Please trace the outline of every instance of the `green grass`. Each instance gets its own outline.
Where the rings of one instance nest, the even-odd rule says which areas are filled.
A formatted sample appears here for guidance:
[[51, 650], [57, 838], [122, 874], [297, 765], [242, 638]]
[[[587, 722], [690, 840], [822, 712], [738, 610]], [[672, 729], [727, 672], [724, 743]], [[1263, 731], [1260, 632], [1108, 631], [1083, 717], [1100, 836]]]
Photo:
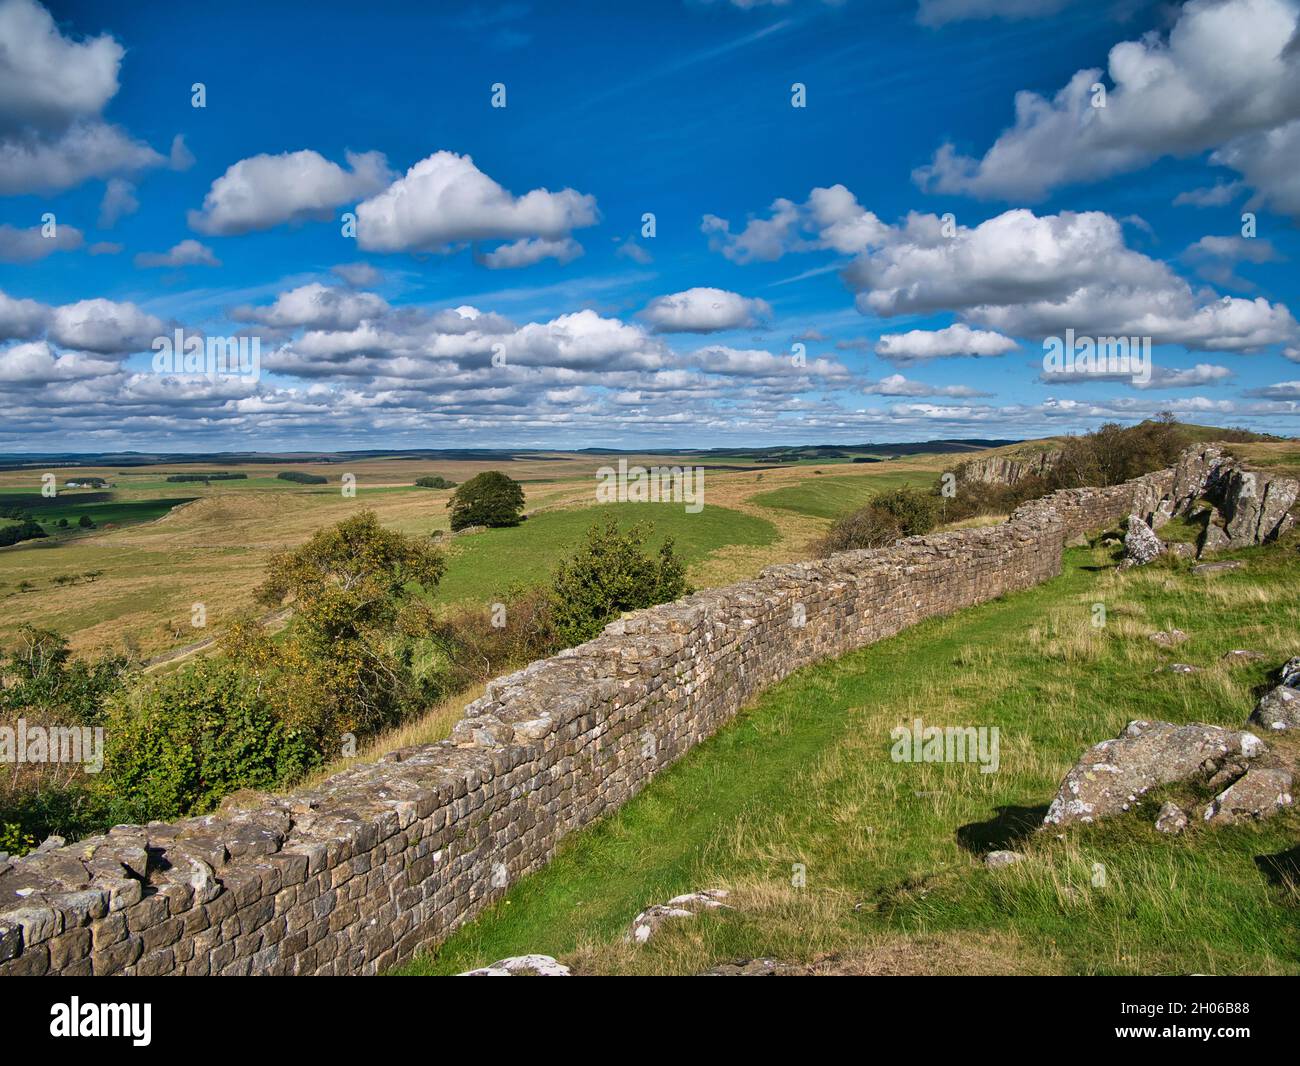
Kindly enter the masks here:
[[[42, 524], [51, 535], [61, 531], [52, 526], [61, 518], [67, 518], [74, 532], [80, 515], [86, 514], [99, 526], [110, 524], [122, 526], [152, 521], [166, 514], [174, 507], [195, 499], [193, 495], [138, 500], [117, 498], [110, 490], [95, 490], [62, 492], [51, 498], [24, 491], [0, 490], [0, 504], [7, 506], [20, 506], [30, 511], [34, 519]], [[177, 487], [177, 491], [184, 491], [184, 487]]]
[[820, 518], [834, 518], [864, 505], [872, 495], [909, 485], [926, 486], [934, 483], [938, 475], [932, 472], [896, 473], [873, 473], [863, 476], [810, 476], [795, 485], [760, 494], [752, 498], [752, 502], [765, 506]]
[[640, 523], [654, 526], [646, 547], [654, 550], [668, 535], [674, 538], [676, 551], [689, 565], [728, 545], [764, 545], [774, 542], [778, 534], [770, 522], [729, 509], [708, 504], [697, 514], [686, 513], [682, 504], [603, 504], [588, 508], [550, 511], [534, 515], [517, 527], [494, 529], [453, 539], [447, 569], [436, 596], [441, 601], [483, 600], [506, 593], [513, 586], [541, 583], [561, 560], [574, 552], [591, 525], [616, 512], [622, 529]]
[[[1294, 545], [1235, 553], [1248, 567], [1208, 579], [1172, 562], [1118, 575], [1103, 549], [1070, 550], [1064, 575], [1042, 586], [915, 627], [891, 639], [799, 672], [767, 691], [723, 731], [688, 754], [618, 812], [568, 839], [548, 867], [514, 885], [507, 897], [401, 973], [452, 973], [528, 951], [557, 955], [589, 973], [696, 973], [721, 960], [769, 955], [800, 962], [828, 952], [852, 956], [884, 943], [976, 943], [995, 937], [998, 968], [1077, 973], [1300, 973], [1300, 897], [1269, 872], [1295, 859], [1300, 816], [1290, 812], [1260, 824], [1163, 836], [1152, 829], [1156, 795], [1137, 813], [1063, 835], [1031, 834], [1066, 771], [1086, 748], [1141, 717], [1241, 726], [1270, 668], [1293, 653], [1300, 610], [1293, 593], [1297, 564]], [[890, 728], [920, 716], [927, 724], [999, 727], [1002, 766], [984, 775], [972, 764], [906, 764], [890, 760]], [[621, 935], [637, 911], [682, 892], [716, 886], [732, 888], [734, 910], [668, 926], [643, 948], [622, 944]], [[1026, 852], [1028, 860], [1002, 872], [984, 870], [979, 855], [1007, 845]], [[1175, 624], [1192, 637], [1174, 653], [1153, 646], [1146, 634]], [[1230, 666], [1219, 657], [1239, 646], [1267, 653], [1264, 663]], [[1153, 671], [1172, 660], [1204, 667], [1192, 676]], [[1090, 625], [1096, 601], [1108, 607], [1105, 628]], [[790, 885], [795, 863], [806, 869], [806, 888]], [[1093, 887], [1095, 863], [1105, 868], [1105, 886]]]

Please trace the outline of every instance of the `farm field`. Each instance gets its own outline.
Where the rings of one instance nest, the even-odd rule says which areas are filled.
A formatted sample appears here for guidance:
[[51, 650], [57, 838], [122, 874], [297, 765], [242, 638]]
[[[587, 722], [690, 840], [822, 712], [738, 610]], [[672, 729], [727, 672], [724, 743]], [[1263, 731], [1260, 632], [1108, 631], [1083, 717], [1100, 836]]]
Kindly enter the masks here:
[[[1296, 812], [1264, 822], [1164, 836], [1151, 827], [1161, 794], [1145, 796], [1138, 815], [1057, 835], [1033, 833], [1064, 774], [1083, 750], [1140, 717], [1241, 727], [1272, 665], [1293, 654], [1300, 609], [1294, 594], [1296, 536], [1287, 543], [1232, 553], [1245, 568], [1215, 577], [1194, 576], [1186, 563], [1116, 574], [1110, 548], [1069, 550], [1064, 575], [1044, 585], [914, 627], [891, 639], [799, 672], [761, 695], [736, 721], [659, 776], [621, 810], [566, 841], [547, 868], [520, 881], [500, 903], [400, 973], [454, 973], [525, 952], [552, 954], [582, 973], [694, 974], [726, 960], [771, 957], [837, 972], [1096, 973], [1300, 973], [1300, 910], [1297, 906]], [[917, 718], [929, 723], [998, 726], [1002, 740], [999, 772], [983, 775], [974, 763], [894, 763], [889, 730]], [[679, 894], [714, 887], [730, 889], [732, 910], [667, 925], [644, 947], [624, 943], [623, 934], [638, 911]], [[982, 853], [1007, 846], [1027, 853], [1019, 865], [993, 873], [979, 864]], [[1175, 653], [1150, 643], [1147, 634], [1175, 625], [1191, 636]], [[1238, 665], [1221, 658], [1236, 647], [1263, 652], [1261, 662]], [[1202, 667], [1194, 675], [1155, 671], [1175, 659]], [[1269, 741], [1294, 762], [1297, 744], [1275, 736]], [[1093, 603], [1107, 605], [1106, 627], [1091, 626]]]
[[[147, 659], [203, 637], [188, 625], [193, 603], [205, 604], [209, 629], [255, 606], [251, 596], [272, 553], [298, 544], [363, 507], [374, 509], [382, 523], [404, 533], [426, 535], [448, 528], [447, 502], [452, 492], [412, 487], [416, 477], [437, 473], [458, 484], [487, 469], [500, 469], [523, 484], [529, 517], [522, 525], [448, 541], [448, 571], [437, 598], [447, 603], [493, 597], [511, 585], [541, 579], [608, 508], [618, 509], [623, 525], [646, 521], [655, 525], [654, 543], [671, 534], [689, 565], [688, 578], [697, 589], [745, 579], [772, 563], [802, 558], [835, 514], [858, 505], [873, 492], [907, 482], [926, 483], [960, 458], [928, 454], [877, 463], [839, 463], [828, 493], [819, 462], [760, 467], [708, 457], [704, 511], [687, 515], [682, 504], [595, 504], [595, 471], [618, 460], [602, 454], [541, 453], [511, 460], [370, 458], [344, 463], [162, 463], [154, 467], [56, 467], [60, 495], [50, 500], [39, 495], [41, 470], [0, 470], [0, 502], [27, 506], [54, 536], [0, 549], [0, 646], [26, 622], [63, 633], [77, 652], [129, 649]], [[174, 483], [168, 475], [246, 472], [247, 480]], [[683, 465], [684, 456], [628, 455], [628, 465]], [[328, 484], [306, 486], [276, 478], [283, 469], [324, 476]], [[64, 490], [65, 481], [99, 476], [111, 484], [108, 489]], [[339, 491], [343, 472], [354, 474], [358, 491], [349, 499]], [[82, 513], [89, 514], [97, 529], [74, 528]], [[58, 532], [49, 522], [67, 516], [71, 529]]]

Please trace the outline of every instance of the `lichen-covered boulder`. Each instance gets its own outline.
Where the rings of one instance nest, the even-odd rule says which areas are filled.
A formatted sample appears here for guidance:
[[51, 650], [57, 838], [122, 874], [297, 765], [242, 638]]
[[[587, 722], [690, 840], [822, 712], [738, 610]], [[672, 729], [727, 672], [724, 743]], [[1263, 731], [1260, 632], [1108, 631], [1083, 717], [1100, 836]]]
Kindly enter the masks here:
[[1203, 818], [1209, 824], [1229, 825], [1246, 820], [1260, 820], [1292, 805], [1292, 773], [1279, 768], [1252, 767], [1245, 774], [1217, 796], [1207, 807]]
[[1266, 751], [1263, 742], [1250, 733], [1200, 723], [1179, 726], [1168, 722], [1132, 721], [1118, 737], [1101, 742], [1088, 751], [1067, 774], [1044, 820], [1044, 827], [1062, 827], [1078, 822], [1088, 823], [1126, 811], [1146, 792], [1157, 786], [1182, 782], [1208, 780], [1225, 771], [1243, 773], [1250, 761]]
[[1155, 828], [1159, 833], [1176, 834], [1182, 832], [1189, 824], [1188, 816], [1178, 805], [1172, 802], [1166, 802], [1160, 809], [1155, 824]]
[[1147, 523], [1142, 520], [1137, 514], [1129, 516], [1124, 542], [1125, 554], [1120, 566], [1125, 568], [1148, 564], [1160, 556], [1164, 550], [1163, 544]]
[[645, 944], [667, 921], [691, 918], [704, 911], [726, 908], [727, 890], [712, 889], [699, 892], [684, 894], [669, 900], [666, 904], [653, 906], [639, 913], [633, 921], [625, 939], [637, 944]]
[[1250, 723], [1266, 729], [1279, 731], [1300, 728], [1300, 657], [1294, 657], [1284, 664], [1280, 672], [1280, 684], [1266, 694], [1260, 699], [1250, 717]]
[[459, 976], [571, 976], [570, 969], [549, 955], [529, 954], [503, 959], [484, 967], [461, 973]]

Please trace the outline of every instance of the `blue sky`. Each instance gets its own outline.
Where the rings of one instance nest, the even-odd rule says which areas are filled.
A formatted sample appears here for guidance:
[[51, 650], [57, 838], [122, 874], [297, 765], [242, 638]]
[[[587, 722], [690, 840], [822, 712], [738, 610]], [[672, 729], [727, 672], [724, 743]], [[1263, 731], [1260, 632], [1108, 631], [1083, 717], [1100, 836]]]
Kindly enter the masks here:
[[[1169, 407], [1189, 420], [1294, 433], [1299, 413], [1300, 75], [1297, 0], [1196, 0], [1188, 5], [995, 0], [446, 4], [93, 4], [0, 0], [0, 451], [131, 448], [660, 447], [1042, 435], [1136, 420]], [[179, 328], [194, 336], [258, 338], [260, 371], [240, 379], [157, 372], [152, 343]], [[1083, 337], [1150, 337], [1151, 375], [1046, 372], [1042, 342], [1069, 329]]]

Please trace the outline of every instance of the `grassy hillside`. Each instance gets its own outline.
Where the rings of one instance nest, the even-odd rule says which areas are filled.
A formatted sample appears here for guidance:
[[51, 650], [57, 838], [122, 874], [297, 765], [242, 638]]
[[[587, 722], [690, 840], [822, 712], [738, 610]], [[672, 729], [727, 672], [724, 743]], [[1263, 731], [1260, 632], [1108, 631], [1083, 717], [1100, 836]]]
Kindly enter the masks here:
[[903, 471], [887, 470], [860, 476], [814, 475], [791, 486], [759, 494], [752, 498], [756, 504], [812, 517], [832, 519], [864, 505], [871, 495], [907, 485], [925, 486], [933, 483], [936, 477], [935, 473], [926, 471]]
[[[832, 955], [850, 968], [1063, 973], [1300, 973], [1300, 863], [1295, 846], [1300, 814], [1290, 812], [1265, 823], [1164, 837], [1150, 827], [1161, 796], [1147, 797], [1141, 814], [1064, 835], [1031, 834], [1065, 773], [1086, 748], [1140, 717], [1242, 726], [1270, 667], [1297, 652], [1296, 548], [1293, 544], [1238, 552], [1246, 568], [1214, 577], [1193, 576], [1186, 564], [1116, 574], [1107, 549], [1072, 550], [1060, 579], [909, 630], [897, 637], [800, 672], [766, 692], [729, 727], [685, 757], [619, 812], [567, 841], [549, 867], [515, 885], [506, 899], [405, 973], [450, 973], [526, 951], [555, 954], [587, 972], [691, 974], [722, 960], [770, 955], [797, 962]], [[1001, 730], [1001, 769], [982, 775], [974, 765], [892, 763], [889, 730], [918, 716], [928, 724], [996, 726]], [[735, 910], [669, 926], [644, 947], [625, 945], [620, 937], [637, 911], [684, 891], [730, 887]], [[982, 868], [979, 855], [1001, 846], [1026, 851], [1029, 861], [997, 873]], [[1147, 634], [1174, 625], [1192, 636], [1175, 654], [1151, 644]], [[1232, 665], [1220, 657], [1235, 647], [1266, 653], [1261, 664]], [[1173, 660], [1203, 667], [1192, 675], [1154, 671]], [[1106, 604], [1107, 626], [1092, 628], [1092, 604]], [[806, 869], [806, 888], [791, 886], [795, 863]]]
[[486, 600], [505, 593], [512, 585], [541, 583], [559, 561], [571, 553], [591, 526], [615, 513], [622, 529], [640, 523], [654, 528], [646, 545], [656, 548], [671, 535], [677, 552], [688, 564], [697, 563], [719, 548], [730, 545], [766, 545], [776, 540], [776, 531], [769, 521], [712, 504], [696, 514], [687, 513], [681, 504], [605, 504], [586, 508], [549, 511], [532, 516], [518, 527], [493, 529], [453, 540], [447, 571], [437, 591], [439, 601]]

